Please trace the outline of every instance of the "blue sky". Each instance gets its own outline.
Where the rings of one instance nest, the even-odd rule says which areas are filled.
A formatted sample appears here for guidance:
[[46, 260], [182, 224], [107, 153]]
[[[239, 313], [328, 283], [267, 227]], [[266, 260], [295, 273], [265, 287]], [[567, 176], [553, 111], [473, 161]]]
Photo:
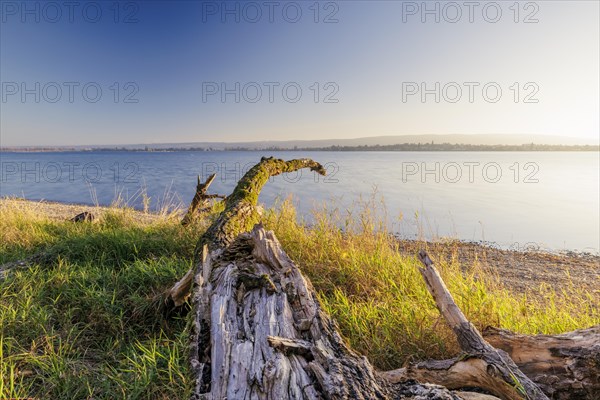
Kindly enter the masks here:
[[0, 18], [1, 142], [2, 146], [113, 144], [204, 141], [239, 141], [338, 138], [407, 134], [486, 133], [523, 133], [599, 138], [599, 1], [477, 2], [472, 9], [460, 2], [342, 1], [317, 3], [313, 1], [280, 2], [122, 1], [70, 2], [1, 1]]

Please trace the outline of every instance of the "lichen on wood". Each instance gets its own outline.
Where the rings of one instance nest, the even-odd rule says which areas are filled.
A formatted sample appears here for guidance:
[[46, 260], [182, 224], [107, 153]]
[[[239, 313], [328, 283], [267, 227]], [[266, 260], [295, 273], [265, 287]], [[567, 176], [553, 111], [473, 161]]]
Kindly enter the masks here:
[[251, 168], [241, 179], [233, 191], [225, 200], [225, 208], [219, 217], [208, 229], [201, 239], [197, 249], [201, 249], [204, 244], [208, 244], [210, 249], [225, 246], [231, 242], [239, 233], [249, 232], [260, 219], [260, 213], [257, 208], [258, 198], [263, 187], [271, 177], [284, 173], [294, 172], [303, 168], [307, 168], [322, 175], [326, 174], [325, 168], [320, 164], [310, 159], [296, 159], [288, 161], [271, 157], [263, 157], [260, 162]]
[[546, 396], [539, 387], [523, 374], [506, 353], [491, 346], [467, 319], [456, 305], [426, 253], [419, 254], [424, 267], [421, 272], [440, 311], [456, 335], [464, 354], [452, 360], [428, 361], [394, 371], [377, 372], [366, 358], [359, 355], [346, 345], [332, 319], [321, 310], [316, 294], [310, 283], [286, 254], [272, 232], [265, 231], [259, 223], [260, 215], [257, 204], [261, 189], [271, 176], [307, 167], [323, 175], [326, 171], [320, 164], [308, 159], [286, 161], [264, 157], [240, 181], [223, 203], [224, 209], [198, 241], [194, 267], [175, 287], [178, 296], [189, 293], [193, 285], [190, 348], [191, 369], [194, 377], [193, 400], [248, 399], [391, 399], [489, 400], [498, 398], [487, 394], [448, 390], [475, 387], [505, 399], [522, 399], [545, 400]]
[[[193, 282], [194, 275], [196, 275], [202, 259], [204, 246], [207, 245], [210, 250], [227, 246], [236, 237], [241, 233], [250, 231], [255, 224], [260, 221], [260, 210], [257, 206], [260, 192], [270, 177], [307, 168], [322, 175], [326, 174], [325, 168], [320, 164], [310, 159], [296, 159], [287, 161], [270, 157], [264, 157], [246, 173], [229, 196], [225, 197], [224, 203], [224, 209], [199, 239], [194, 256], [196, 268], [191, 269], [175, 284], [164, 295], [165, 307], [167, 310], [184, 305], [189, 297]], [[205, 200], [216, 196], [207, 194], [208, 188], [215, 178], [214, 173], [203, 183], [198, 179], [196, 193], [186, 215], [182, 221], [183, 226], [188, 224]]]

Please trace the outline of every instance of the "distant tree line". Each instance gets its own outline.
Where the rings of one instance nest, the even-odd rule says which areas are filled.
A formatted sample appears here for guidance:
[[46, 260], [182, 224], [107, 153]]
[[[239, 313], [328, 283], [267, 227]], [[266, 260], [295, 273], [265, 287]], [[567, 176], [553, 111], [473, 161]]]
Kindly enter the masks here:
[[485, 145], [463, 144], [439, 143], [430, 142], [426, 143], [409, 143], [386, 145], [340, 146], [335, 145], [327, 147], [313, 148], [304, 148], [298, 150], [329, 151], [600, 151], [600, 146], [588, 145], [558, 145], [536, 144], [532, 143], [519, 145]]
[[373, 145], [343, 146], [335, 145], [324, 147], [291, 147], [270, 146], [262, 148], [255, 148], [239, 146], [222, 149], [199, 147], [181, 147], [155, 148], [148, 146], [142, 148], [114, 147], [88, 147], [84, 148], [66, 147], [0, 147], [0, 151], [13, 152], [43, 152], [76, 151], [116, 151], [165, 152], [188, 151], [338, 151], [342, 152], [347, 151], [481, 151], [600, 151], [600, 146], [594, 145], [555, 145], [530, 143], [518, 145], [483, 145], [440, 143], [429, 142], [425, 143], [407, 143], [387, 145]]
[[294, 148], [274, 146], [271, 146], [260, 149], [254, 149], [246, 147], [237, 147], [227, 149], [233, 151], [254, 151], [258, 150], [265, 151], [368, 151], [600, 151], [600, 146], [592, 145], [558, 145], [536, 144], [532, 143], [519, 145], [484, 145], [462, 144], [440, 143], [429, 142], [427, 143], [409, 143], [386, 145], [371, 145], [343, 146], [335, 145], [324, 147], [302, 147], [294, 146]]

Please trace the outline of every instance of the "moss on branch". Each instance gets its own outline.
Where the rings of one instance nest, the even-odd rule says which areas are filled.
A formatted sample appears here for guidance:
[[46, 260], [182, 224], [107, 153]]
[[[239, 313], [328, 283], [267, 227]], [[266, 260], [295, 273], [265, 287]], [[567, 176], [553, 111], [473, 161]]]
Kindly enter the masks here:
[[287, 161], [270, 157], [263, 157], [260, 162], [250, 169], [241, 179], [231, 194], [226, 198], [224, 210], [208, 229], [199, 241], [197, 249], [201, 249], [206, 244], [211, 248], [224, 247], [231, 243], [240, 233], [249, 232], [260, 219], [260, 214], [257, 208], [258, 198], [263, 187], [270, 177], [307, 168], [322, 175], [326, 174], [325, 168], [320, 164], [310, 159], [296, 159]]

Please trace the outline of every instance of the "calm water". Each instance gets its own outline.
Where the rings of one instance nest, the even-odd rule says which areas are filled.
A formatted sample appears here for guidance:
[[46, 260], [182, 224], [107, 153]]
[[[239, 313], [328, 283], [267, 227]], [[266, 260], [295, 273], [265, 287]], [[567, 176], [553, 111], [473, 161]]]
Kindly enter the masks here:
[[[389, 229], [409, 238], [422, 237], [431, 238], [447, 236], [467, 240], [494, 242], [500, 246], [517, 248], [536, 247], [553, 250], [570, 249], [597, 253], [600, 247], [599, 182], [599, 153], [587, 153], [423, 152], [275, 152], [266, 154], [288, 159], [308, 156], [326, 165], [330, 174], [326, 179], [309, 171], [277, 177], [265, 187], [260, 200], [269, 206], [278, 199], [293, 195], [301, 214], [310, 220], [311, 210], [324, 204], [343, 213], [361, 200], [368, 200], [374, 193], [386, 203]], [[141, 190], [146, 191], [154, 208], [166, 203], [179, 202], [187, 205], [193, 195], [197, 175], [205, 176], [217, 172], [217, 178], [211, 187], [213, 193], [228, 194], [245, 171], [264, 155], [259, 152], [71, 152], [67, 153], [1, 153], [0, 196], [10, 195], [64, 202], [110, 204], [118, 195], [136, 207], [142, 207]]]

